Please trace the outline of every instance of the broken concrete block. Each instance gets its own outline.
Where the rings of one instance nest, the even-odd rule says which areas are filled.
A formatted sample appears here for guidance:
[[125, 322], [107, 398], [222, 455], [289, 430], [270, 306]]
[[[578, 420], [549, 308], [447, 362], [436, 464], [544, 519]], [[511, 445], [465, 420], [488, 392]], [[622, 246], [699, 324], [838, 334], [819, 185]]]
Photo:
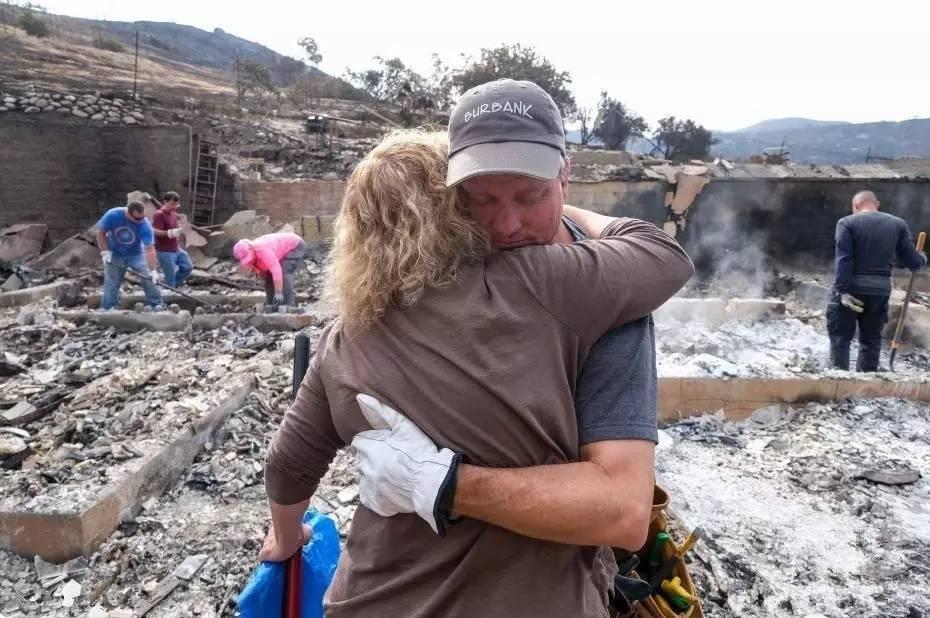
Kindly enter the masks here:
[[93, 244], [89, 244], [78, 235], [65, 241], [50, 251], [42, 255], [30, 265], [34, 267], [47, 270], [68, 270], [98, 266], [100, 261], [100, 254], [98, 248]]
[[47, 226], [43, 224], [17, 224], [0, 230], [0, 260], [12, 262], [24, 262], [40, 255], [47, 237]]
[[0, 460], [2, 460], [25, 451], [28, 447], [27, 443], [19, 436], [0, 434]]
[[194, 267], [201, 270], [207, 270], [220, 260], [216, 257], [207, 257], [201, 249], [195, 247], [190, 249], [190, 246], [187, 250], [188, 255]]
[[[252, 210], [244, 210], [236, 213], [223, 224], [223, 231], [230, 237], [235, 240], [246, 239], [252, 239], [267, 234], [273, 233], [274, 229], [271, 224], [269, 216], [263, 215], [257, 215], [256, 211]], [[211, 255], [208, 251], [206, 255]]]
[[0, 290], [7, 291], [12, 291], [17, 290], [22, 288], [24, 284], [21, 278], [17, 274], [13, 274], [6, 279], [2, 285], [0, 285]]
[[214, 231], [207, 238], [206, 245], [200, 248], [205, 256], [215, 258], [232, 258], [232, 248], [237, 240], [223, 231]]

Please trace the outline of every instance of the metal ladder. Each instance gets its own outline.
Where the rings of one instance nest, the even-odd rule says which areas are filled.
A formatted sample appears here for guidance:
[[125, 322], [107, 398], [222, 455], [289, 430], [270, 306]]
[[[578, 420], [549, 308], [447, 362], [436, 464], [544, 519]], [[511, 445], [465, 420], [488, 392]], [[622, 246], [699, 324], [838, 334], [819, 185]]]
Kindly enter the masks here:
[[198, 136], [198, 154], [191, 196], [191, 220], [194, 225], [203, 226], [209, 226], [214, 224], [214, 220], [219, 162], [219, 145]]

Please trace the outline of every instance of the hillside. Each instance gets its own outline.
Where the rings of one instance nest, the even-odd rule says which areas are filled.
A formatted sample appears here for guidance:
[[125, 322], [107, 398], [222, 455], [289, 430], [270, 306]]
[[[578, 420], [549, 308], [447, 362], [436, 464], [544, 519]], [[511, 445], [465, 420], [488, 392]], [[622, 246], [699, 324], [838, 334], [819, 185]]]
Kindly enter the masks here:
[[[29, 85], [62, 90], [80, 88], [105, 91], [131, 91], [133, 80], [135, 32], [140, 33], [139, 91], [148, 96], [179, 98], [190, 96], [202, 99], [218, 98], [228, 101], [235, 96], [235, 58], [254, 60], [268, 66], [275, 84], [281, 86], [292, 82], [306, 67], [298, 60], [279, 54], [264, 46], [217, 29], [211, 32], [180, 24], [157, 22], [114, 22], [32, 12], [49, 26], [51, 36], [44, 38], [29, 36], [15, 26], [26, 9], [0, 4], [0, 55], [4, 60], [0, 65], [0, 89], [20, 90]], [[313, 69], [319, 97], [357, 98], [357, 91], [344, 81]]]
[[784, 118], [765, 120], [735, 132], [744, 133], [752, 133], [767, 132], [771, 131], [778, 132], [797, 130], [815, 129], [828, 126], [843, 125], [852, 124], [844, 121], [825, 121], [806, 118], [790, 117]]
[[915, 119], [898, 122], [880, 122], [856, 124], [841, 122], [829, 122], [793, 118], [765, 121], [738, 132], [714, 132], [714, 136], [721, 141], [713, 148], [713, 155], [731, 159], [740, 159], [760, 154], [764, 148], [781, 145], [783, 140], [790, 152], [792, 160], [799, 163], [864, 163], [869, 152], [872, 157], [909, 157], [930, 155], [930, 118]]

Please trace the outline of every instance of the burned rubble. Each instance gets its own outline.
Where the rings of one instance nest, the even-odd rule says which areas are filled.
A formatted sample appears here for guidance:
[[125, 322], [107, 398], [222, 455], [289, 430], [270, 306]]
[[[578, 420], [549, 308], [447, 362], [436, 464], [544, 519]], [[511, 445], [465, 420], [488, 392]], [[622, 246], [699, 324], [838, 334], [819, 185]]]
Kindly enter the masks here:
[[671, 491], [673, 512], [682, 527], [703, 526], [708, 536], [693, 551], [690, 567], [703, 596], [706, 616], [922, 616], [930, 612], [930, 603], [922, 591], [928, 570], [927, 504], [930, 497], [926, 476], [930, 470], [930, 406], [895, 398], [760, 409], [743, 422], [728, 422], [720, 415], [708, 415], [680, 421], [666, 427], [657, 457], [657, 478]]
[[[168, 312], [135, 312], [142, 299], [139, 283], [127, 277], [118, 311], [101, 312], [98, 255], [85, 232], [50, 250], [40, 229], [16, 228], [0, 235], [0, 246], [19, 256], [0, 263], [0, 272], [18, 288], [0, 294], [0, 335], [0, 536], [23, 515], [63, 522], [45, 533], [62, 535], [67, 555], [38, 557], [35, 552], [0, 550], [0, 618], [44, 616], [234, 616], [236, 599], [252, 569], [269, 523], [262, 466], [267, 446], [292, 398], [292, 361], [296, 331], [315, 339], [331, 317], [320, 290], [326, 254], [326, 244], [316, 246], [297, 277], [298, 313], [266, 314], [262, 281], [241, 276], [228, 254], [232, 240], [278, 230], [265, 215], [244, 211], [214, 229], [193, 229], [195, 269], [181, 293], [167, 292]], [[689, 558], [707, 616], [920, 616], [929, 611], [917, 585], [889, 585], [911, 575], [926, 576], [927, 476], [930, 472], [928, 404], [900, 399], [867, 399], [860, 395], [883, 383], [927, 399], [927, 352], [918, 323], [926, 318], [929, 296], [918, 294], [912, 303], [912, 327], [895, 371], [866, 376], [829, 369], [821, 287], [777, 275], [764, 287], [765, 297], [739, 297], [747, 287], [703, 280], [655, 313], [659, 386], [692, 377], [714, 383], [725, 393], [739, 380], [755, 379], [774, 385], [794, 379], [849, 383], [854, 396], [818, 395], [823, 402], [778, 404], [713, 397], [688, 412], [660, 404], [665, 432], [657, 456], [658, 479], [671, 493], [672, 527], [681, 539], [697, 525], [708, 531]], [[347, 449], [338, 455], [310, 505], [332, 516], [344, 538], [359, 501], [352, 454]], [[111, 511], [111, 519], [94, 517], [95, 509]], [[16, 542], [40, 547], [34, 535]]]

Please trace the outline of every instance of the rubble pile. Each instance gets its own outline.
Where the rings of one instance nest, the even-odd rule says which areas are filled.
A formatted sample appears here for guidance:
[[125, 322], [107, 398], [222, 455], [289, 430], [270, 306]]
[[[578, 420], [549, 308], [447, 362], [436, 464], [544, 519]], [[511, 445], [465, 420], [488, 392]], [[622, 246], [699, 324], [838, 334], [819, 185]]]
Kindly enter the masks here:
[[[2, 419], [25, 433], [26, 452], [15, 453], [17, 462], [3, 461], [3, 482], [0, 486], [0, 504], [29, 496], [35, 499], [26, 506], [36, 509], [43, 500], [61, 500], [62, 491], [48, 492], [50, 486], [71, 487], [83, 496], [92, 497], [95, 488], [105, 486], [122, 471], [118, 463], [141, 457], [163, 440], [216, 405], [236, 374], [247, 377], [255, 368], [253, 363], [240, 362], [275, 347], [281, 335], [261, 333], [252, 328], [236, 331], [227, 326], [218, 332], [120, 334], [88, 324], [77, 328], [69, 322], [57, 321], [50, 311], [40, 311], [31, 318], [30, 325], [10, 327], [4, 340], [4, 359], [18, 369], [3, 387], [3, 406]], [[22, 321], [29, 308], [16, 316]]]
[[[89, 556], [58, 566], [0, 551], [0, 616], [7, 618], [86, 615], [115, 618], [129, 616], [147, 603], [156, 603], [148, 616], [219, 615], [220, 606], [234, 601], [252, 568], [268, 524], [262, 465], [267, 445], [291, 399], [292, 333], [265, 333], [230, 322], [215, 330], [168, 333], [141, 332], [128, 334], [57, 320], [52, 305], [35, 304], [0, 314], [0, 381], [0, 449], [0, 504], [26, 504], [28, 509], [73, 509], [92, 502], [109, 481], [149, 453], [151, 444], [159, 443], [215, 406], [223, 391], [243, 377], [255, 377], [258, 385], [241, 408], [235, 411], [174, 487], [163, 496], [145, 501], [139, 514], [129, 514], [98, 550]], [[358, 501], [350, 455], [341, 453], [312, 503], [317, 510], [333, 513], [344, 534]], [[192, 577], [163, 599], [158, 598], [177, 567], [190, 558], [200, 563]], [[314, 327], [307, 330], [314, 341], [321, 329]]]
[[27, 114], [54, 113], [63, 116], [100, 122], [104, 124], [127, 125], [144, 125], [147, 119], [140, 101], [132, 101], [129, 97], [125, 98], [103, 96], [100, 92], [84, 93], [77, 92], [71, 93], [49, 92], [32, 88], [20, 95], [0, 93], [0, 113], [11, 112], [19, 112]]
[[[268, 525], [267, 505], [263, 487], [262, 465], [266, 447], [291, 399], [290, 355], [294, 347], [291, 339], [247, 333], [213, 331], [194, 343], [194, 359], [198, 350], [214, 349], [217, 355], [210, 354], [212, 369], [197, 382], [215, 384], [229, 380], [235, 369], [232, 358], [250, 358], [242, 368], [258, 378], [259, 384], [244, 406], [232, 414], [212, 443], [207, 444], [181, 481], [164, 496], [146, 501], [140, 514], [124, 522], [95, 553], [78, 565], [84, 567], [49, 586], [35, 562], [0, 552], [0, 613], [6, 618], [46, 615], [52, 616], [85, 615], [114, 618], [133, 615], [130, 610], [154, 601], [174, 570], [186, 560], [197, 558], [203, 562], [191, 579], [158, 603], [148, 616], [219, 616], [222, 608], [233, 602], [251, 571]], [[344, 536], [358, 500], [351, 455], [346, 450], [337, 457], [310, 506], [333, 515]], [[74, 601], [74, 614], [64, 605], [63, 589], [70, 581], [81, 587]], [[314, 340], [320, 329], [311, 329]], [[181, 384], [181, 391], [193, 385]], [[133, 340], [151, 336], [136, 335]]]
[[764, 408], [742, 423], [726, 422], [721, 415], [709, 415], [681, 421], [667, 428], [657, 456], [657, 476], [673, 495], [671, 507], [683, 528], [702, 526], [708, 535], [689, 553], [691, 572], [702, 595], [705, 615], [713, 617], [782, 616], [922, 616], [930, 612], [930, 601], [923, 590], [930, 571], [930, 532], [926, 522], [930, 521], [930, 406], [896, 399], [876, 399], [824, 405], [811, 404], [797, 409]]

